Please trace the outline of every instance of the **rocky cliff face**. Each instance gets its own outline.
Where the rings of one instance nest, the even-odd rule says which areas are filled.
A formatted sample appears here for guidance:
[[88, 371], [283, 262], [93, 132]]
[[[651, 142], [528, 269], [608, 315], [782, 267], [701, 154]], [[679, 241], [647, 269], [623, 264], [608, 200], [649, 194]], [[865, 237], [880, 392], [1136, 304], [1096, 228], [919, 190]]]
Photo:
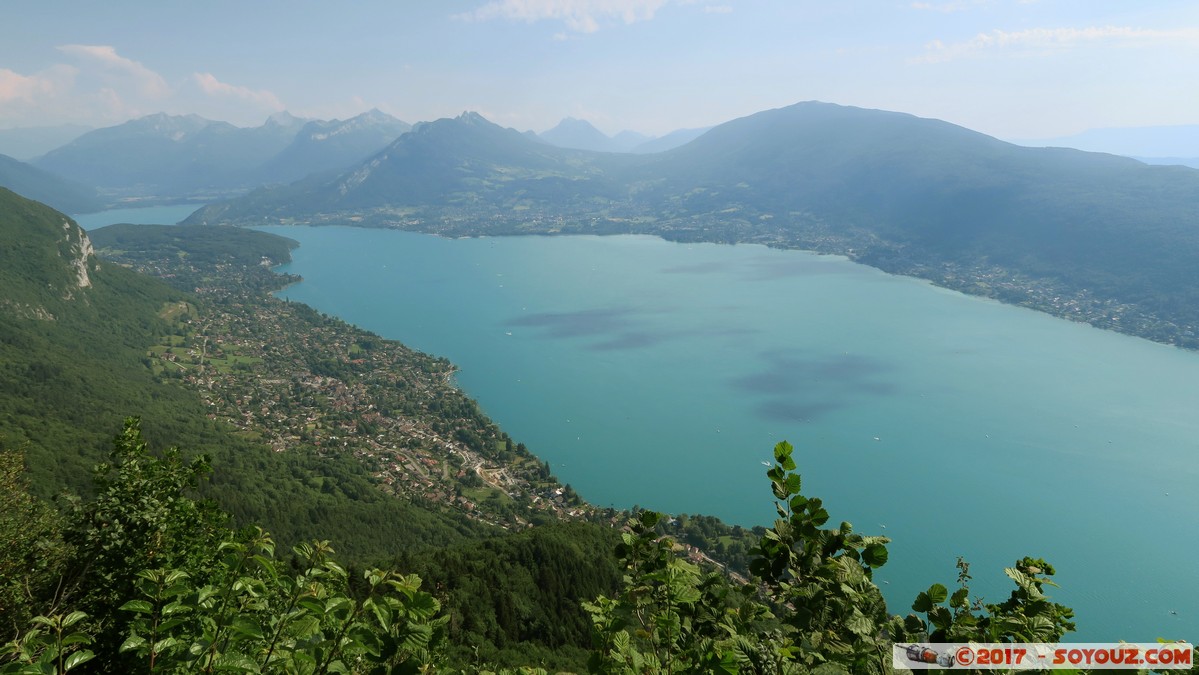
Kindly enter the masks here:
[[11, 317], [42, 320], [54, 320], [65, 312], [70, 313], [67, 303], [76, 307], [89, 305], [88, 297], [96, 287], [102, 265], [86, 232], [66, 216], [40, 203], [26, 199], [0, 187], [0, 313]]
[[[75, 272], [75, 287], [80, 288], [86, 288], [92, 285], [88, 270], [89, 266], [94, 269], [98, 265], [92, 244], [85, 231], [68, 220], [64, 220], [62, 226], [66, 234], [64, 241], [68, 264]], [[63, 249], [60, 245], [60, 255]]]

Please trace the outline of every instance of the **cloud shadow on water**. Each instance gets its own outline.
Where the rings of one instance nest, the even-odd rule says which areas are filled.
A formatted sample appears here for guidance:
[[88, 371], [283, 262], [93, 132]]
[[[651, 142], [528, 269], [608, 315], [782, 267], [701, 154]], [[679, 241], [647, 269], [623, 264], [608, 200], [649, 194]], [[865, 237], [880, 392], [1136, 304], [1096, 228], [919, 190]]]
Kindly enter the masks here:
[[732, 388], [758, 401], [754, 408], [757, 415], [768, 421], [807, 421], [852, 404], [865, 397], [884, 397], [895, 393], [899, 387], [888, 379], [890, 367], [874, 358], [854, 355], [811, 355], [800, 352], [771, 351], [760, 354], [766, 366], [761, 370], [731, 379], [729, 383]]
[[626, 307], [617, 307], [559, 312], [546, 312], [518, 316], [505, 322], [506, 327], [533, 329], [539, 336], [554, 339], [596, 339], [585, 348], [596, 351], [614, 351], [651, 347], [670, 340], [696, 336], [734, 339], [750, 335], [759, 331], [742, 327], [716, 325], [697, 329], [664, 328], [659, 330], [653, 327], [654, 315], [669, 313], [669, 309], [656, 312]]
[[552, 338], [568, 338], [609, 335], [629, 331], [635, 326], [633, 318], [638, 312], [630, 308], [606, 308], [561, 312], [549, 312], [532, 314], [509, 320], [506, 324], [513, 327], [541, 328], [545, 336]]
[[659, 344], [677, 336], [678, 332], [662, 332], [656, 333], [640, 331], [631, 331], [618, 334], [610, 339], [590, 345], [589, 349], [597, 351], [610, 351], [643, 348]]

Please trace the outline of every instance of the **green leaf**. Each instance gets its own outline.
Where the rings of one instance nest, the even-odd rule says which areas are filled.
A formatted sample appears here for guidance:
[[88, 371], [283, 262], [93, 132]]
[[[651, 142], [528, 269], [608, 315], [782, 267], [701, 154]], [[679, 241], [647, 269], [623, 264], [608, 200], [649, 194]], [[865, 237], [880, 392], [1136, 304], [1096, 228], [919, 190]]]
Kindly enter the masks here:
[[774, 446], [774, 455], [775, 461], [781, 464], [783, 460], [790, 457], [794, 447], [786, 441], [781, 441]]
[[51, 618], [44, 616], [36, 616], [31, 619], [32, 623], [43, 625], [52, 628], [55, 626], [54, 622]]
[[612, 638], [614, 650], [617, 654], [623, 654], [627, 653], [630, 643], [630, 636], [626, 631], [622, 630], [616, 633]]
[[232, 630], [239, 634], [257, 639], [263, 639], [263, 632], [257, 622], [247, 617], [239, 616], [234, 619], [231, 626]]
[[95, 654], [89, 650], [83, 650], [72, 653], [67, 659], [64, 664], [64, 671], [69, 671], [77, 666], [89, 661], [95, 657]]
[[179, 601], [174, 601], [164, 606], [161, 611], [162, 616], [166, 617], [186, 611], [190, 608]]
[[371, 611], [380, 627], [385, 631], [390, 631], [392, 623], [392, 612], [388, 607], [380, 603], [376, 603], [372, 599], [368, 599], [362, 604]]
[[178, 640], [172, 637], [168, 637], [158, 641], [153, 644], [152, 649], [153, 653], [162, 653], [166, 650], [179, 644]]
[[889, 555], [887, 549], [883, 544], [868, 544], [862, 553], [863, 560], [872, 567], [881, 567], [887, 563]]
[[260, 672], [259, 666], [254, 660], [243, 654], [236, 652], [228, 652], [219, 656], [216, 660], [216, 666], [219, 671], [240, 671], [249, 673]]
[[780, 500], [786, 500], [791, 494], [784, 483], [780, 481], [773, 481], [772, 486], [773, 492], [776, 498]]
[[795, 494], [800, 491], [801, 483], [801, 477], [797, 474], [791, 474], [787, 476], [786, 485], [790, 494]]
[[326, 610], [324, 604], [317, 599], [312, 597], [305, 597], [296, 602], [298, 606], [311, 612], [318, 614], [324, 614]]
[[184, 580], [188, 579], [190, 575], [187, 572], [179, 570], [172, 570], [166, 574], [164, 581], [165, 584], [170, 585], [179, 583]]
[[89, 644], [92, 642], [92, 638], [88, 634], [81, 632], [77, 632], [66, 635], [60, 642], [60, 646], [64, 647], [75, 644]]
[[721, 659], [715, 668], [715, 672], [722, 675], [736, 675], [740, 673], [741, 669], [737, 652], [730, 650], [725, 652], [721, 655]]
[[73, 611], [64, 618], [62, 625], [63, 628], [67, 628], [86, 618], [87, 614], [81, 611]]
[[922, 613], [926, 613], [931, 610], [934, 605], [933, 604], [928, 593], [921, 591], [911, 606], [914, 611]]
[[149, 601], [143, 600], [131, 600], [122, 605], [119, 609], [123, 611], [130, 611], [142, 614], [153, 614], [153, 606]]
[[640, 517], [640, 521], [643, 526], [647, 528], [652, 528], [657, 525], [661, 517], [660, 513], [653, 511], [643, 511]]
[[147, 643], [146, 639], [136, 635], [133, 635], [122, 643], [119, 648], [119, 652], [124, 652], [138, 649]]
[[189, 592], [191, 590], [187, 583], [177, 583], [164, 588], [159, 597], [162, 598], [174, 597], [182, 595]]
[[957, 608], [964, 608], [968, 606], [969, 600], [969, 589], [965, 588], [961, 588], [953, 593], [950, 599], [950, 606]]
[[945, 601], [948, 596], [948, 589], [943, 585], [938, 583], [932, 585], [928, 590], [928, 596], [933, 604], [939, 604]]
[[928, 614], [930, 622], [939, 629], [946, 630], [952, 625], [953, 621], [952, 616], [948, 609], [944, 607], [934, 607]]

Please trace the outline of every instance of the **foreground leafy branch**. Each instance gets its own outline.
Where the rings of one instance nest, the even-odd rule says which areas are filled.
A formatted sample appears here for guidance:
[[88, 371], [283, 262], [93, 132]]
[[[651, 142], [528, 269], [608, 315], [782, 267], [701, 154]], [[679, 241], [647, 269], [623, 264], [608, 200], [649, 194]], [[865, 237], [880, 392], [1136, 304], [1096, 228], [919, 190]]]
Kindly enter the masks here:
[[[67, 673], [78, 668], [99, 673], [415, 673], [446, 669], [447, 621], [436, 598], [421, 589], [420, 577], [367, 568], [356, 586], [327, 541], [298, 545], [288, 559], [277, 558], [274, 541], [260, 527], [234, 533], [223, 515], [188, 495], [207, 468], [203, 459], [185, 463], [176, 451], [150, 456], [136, 420], [129, 420], [114, 449], [114, 462], [98, 470], [99, 496], [89, 504], [75, 503], [64, 529], [71, 554], [55, 592], [40, 599], [51, 610], [70, 598], [85, 611], [47, 612], [0, 649], [0, 673]], [[646, 510], [627, 521], [616, 553], [624, 572], [619, 592], [583, 603], [596, 637], [588, 668], [599, 674], [716, 673], [891, 673], [891, 645], [901, 642], [1056, 642], [1074, 628], [1072, 611], [1045, 595], [1056, 570], [1044, 560], [1026, 557], [1004, 571], [1016, 586], [1005, 601], [992, 604], [971, 596], [969, 565], [960, 559], [956, 591], [935, 583], [917, 596], [907, 617], [890, 615], [872, 574], [888, 561], [887, 538], [857, 534], [849, 522], [826, 528], [830, 515], [819, 499], [803, 495], [791, 444], [782, 441], [774, 449], [775, 464], [768, 471], [778, 517], [753, 550], [749, 583], [685, 558], [682, 547], [659, 531], [666, 516]], [[21, 482], [10, 477], [3, 483], [5, 503], [21, 504]]]

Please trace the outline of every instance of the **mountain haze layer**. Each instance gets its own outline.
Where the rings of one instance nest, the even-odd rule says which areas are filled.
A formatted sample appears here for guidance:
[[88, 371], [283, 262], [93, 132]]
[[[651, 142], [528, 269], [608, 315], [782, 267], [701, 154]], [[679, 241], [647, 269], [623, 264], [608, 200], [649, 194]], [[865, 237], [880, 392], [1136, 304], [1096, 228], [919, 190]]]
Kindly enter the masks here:
[[176, 196], [198, 192], [227, 190], [242, 185], [249, 168], [258, 166], [285, 148], [303, 123], [289, 116], [275, 115], [259, 128], [242, 128], [193, 115], [179, 116], [156, 114], [112, 127], [88, 132], [70, 143], [34, 160], [35, 165], [75, 180], [120, 194], [154, 194]]
[[4, 155], [0, 155], [0, 186], [68, 213], [86, 213], [100, 210], [104, 207], [104, 203], [94, 189], [51, 173]]
[[92, 129], [90, 126], [65, 125], [0, 129], [0, 154], [7, 155], [21, 161], [28, 161], [66, 144]]
[[408, 124], [375, 110], [348, 120], [308, 121], [283, 112], [274, 114], [260, 127], [243, 128], [193, 115], [179, 116], [155, 114], [112, 127], [91, 131], [33, 161], [36, 166], [120, 197], [209, 198], [243, 192], [264, 184], [290, 182], [316, 172], [342, 170], [378, 151], [410, 128]]
[[564, 119], [556, 126], [537, 135], [543, 140], [558, 147], [603, 152], [617, 151], [616, 146], [613, 139], [597, 129], [587, 121], [568, 117]]
[[711, 127], [689, 129], [680, 129], [669, 133], [657, 138], [646, 140], [631, 148], [631, 152], [639, 154], [648, 154], [661, 152], [679, 147], [697, 138], [707, 132]]
[[264, 164], [261, 170], [263, 182], [292, 182], [313, 173], [347, 168], [377, 152], [411, 129], [410, 125], [376, 109], [346, 120], [310, 121], [301, 128], [288, 146]]
[[266, 217], [299, 218], [311, 213], [333, 214], [369, 212], [385, 218], [406, 218], [410, 214], [448, 208], [461, 212], [497, 208], [515, 214], [556, 205], [592, 208], [623, 197], [623, 186], [608, 182], [606, 167], [627, 161], [624, 155], [604, 155], [560, 148], [534, 140], [515, 130], [501, 128], [475, 113], [465, 113], [456, 118], [419, 124], [379, 153], [345, 173], [334, 177], [314, 176], [285, 187], [260, 190], [238, 200], [211, 205], [190, 217], [188, 223], [209, 223], [225, 219], [238, 220], [252, 212], [252, 220]]

